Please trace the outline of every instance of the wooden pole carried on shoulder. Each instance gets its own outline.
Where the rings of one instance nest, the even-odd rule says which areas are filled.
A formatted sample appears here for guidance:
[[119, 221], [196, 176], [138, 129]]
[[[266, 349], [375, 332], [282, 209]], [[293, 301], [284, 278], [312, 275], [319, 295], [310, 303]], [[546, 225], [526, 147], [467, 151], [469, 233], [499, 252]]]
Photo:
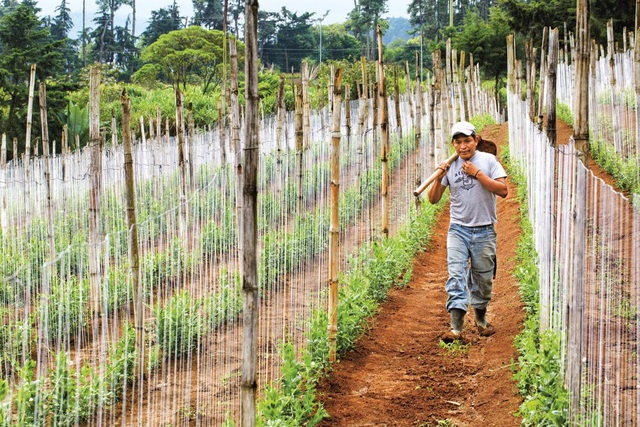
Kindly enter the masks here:
[[[418, 197], [431, 183], [444, 174], [444, 170], [438, 169], [432, 173], [422, 184], [414, 190], [414, 196]], [[458, 158], [458, 154], [456, 152], [444, 161], [449, 165], [450, 165]]]

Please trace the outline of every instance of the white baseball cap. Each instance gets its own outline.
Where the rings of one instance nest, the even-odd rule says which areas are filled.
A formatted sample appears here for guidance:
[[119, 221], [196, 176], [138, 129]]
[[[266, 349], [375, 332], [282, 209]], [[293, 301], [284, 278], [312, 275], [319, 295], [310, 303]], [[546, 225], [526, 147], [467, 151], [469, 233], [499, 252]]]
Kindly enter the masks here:
[[451, 137], [454, 138], [458, 135], [461, 134], [468, 136], [475, 135], [476, 131], [474, 125], [466, 121], [462, 121], [455, 123], [451, 129]]

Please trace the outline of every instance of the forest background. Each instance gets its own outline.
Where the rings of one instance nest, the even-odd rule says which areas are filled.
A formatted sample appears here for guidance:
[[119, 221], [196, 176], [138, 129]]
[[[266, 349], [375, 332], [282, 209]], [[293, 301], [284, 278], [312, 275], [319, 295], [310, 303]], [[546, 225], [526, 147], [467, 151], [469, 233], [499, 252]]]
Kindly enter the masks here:
[[[238, 50], [242, 62], [244, 27], [244, 0], [193, 0], [193, 17], [183, 17], [176, 3], [153, 10], [145, 28], [136, 28], [135, 0], [95, 0], [99, 11], [92, 16], [83, 16], [82, 23], [73, 22], [67, 0], [61, 0], [53, 15], [42, 17], [36, 0], [3, 0], [0, 9], [0, 132], [16, 142], [15, 149], [8, 143], [8, 160], [24, 152], [30, 71], [31, 64], [36, 64], [36, 80], [46, 83], [51, 145], [59, 145], [64, 125], [79, 138], [70, 139], [71, 148], [80, 148], [88, 141], [88, 69], [96, 64], [102, 68], [101, 102], [101, 121], [104, 129], [110, 129], [113, 116], [119, 116], [119, 96], [125, 86], [131, 96], [133, 117], [154, 117], [159, 107], [164, 117], [171, 117], [175, 110], [175, 89], [180, 87], [187, 103], [192, 103], [195, 126], [215, 125], [222, 115], [218, 106], [228, 63], [224, 40], [233, 37], [239, 41]], [[354, 6], [344, 22], [322, 25], [323, 16], [311, 12], [299, 13], [287, 9], [259, 11], [258, 43], [261, 66], [260, 89], [263, 112], [273, 112], [281, 73], [298, 73], [303, 59], [318, 67], [318, 87], [327, 86], [330, 64], [337, 64], [354, 82], [360, 76], [358, 58], [377, 59], [375, 32], [379, 24], [383, 32], [385, 63], [403, 80], [406, 62], [411, 74], [429, 72], [432, 51], [444, 49], [449, 38], [454, 49], [472, 54], [474, 62], [480, 65], [483, 81], [490, 82], [497, 97], [503, 92], [506, 76], [506, 36], [512, 32], [521, 40], [532, 40], [535, 46], [542, 44], [543, 27], [560, 28], [566, 48], [575, 25], [575, 2], [567, 0], [412, 0], [407, 7], [408, 18], [383, 18], [388, 10], [388, 0], [354, 0]], [[631, 31], [636, 27], [635, 1], [605, 0], [591, 3], [591, 37], [599, 43], [606, 41], [606, 22], [611, 19], [618, 35], [624, 27]], [[124, 23], [117, 22], [116, 13], [126, 7], [132, 11]], [[40, 129], [39, 113], [34, 111], [33, 125]], [[287, 109], [293, 109], [293, 95], [286, 96]], [[134, 133], [140, 134], [140, 124], [135, 121]], [[310, 101], [317, 104], [319, 95], [315, 93]], [[416, 62], [416, 52], [421, 53], [421, 63]], [[74, 35], [71, 30], [80, 27], [80, 31]], [[60, 146], [50, 148], [60, 153]]]

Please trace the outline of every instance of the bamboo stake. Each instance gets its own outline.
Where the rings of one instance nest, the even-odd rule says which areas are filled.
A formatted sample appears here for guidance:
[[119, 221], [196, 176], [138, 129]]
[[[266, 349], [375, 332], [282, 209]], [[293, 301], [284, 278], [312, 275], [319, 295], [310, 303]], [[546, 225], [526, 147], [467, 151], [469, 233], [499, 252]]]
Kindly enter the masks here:
[[90, 73], [90, 99], [89, 103], [90, 115], [89, 138], [91, 156], [90, 173], [89, 240], [89, 265], [91, 296], [91, 306], [95, 314], [102, 314], [100, 299], [100, 280], [101, 276], [100, 259], [100, 247], [103, 236], [101, 224], [102, 175], [102, 139], [100, 135], [100, 69], [92, 66]]
[[48, 228], [47, 228], [49, 247], [49, 254], [51, 261], [56, 258], [54, 223], [54, 211], [53, 200], [51, 192], [50, 148], [49, 144], [48, 113], [46, 101], [46, 87], [44, 83], [40, 83], [39, 88], [39, 101], [41, 124], [42, 141], [43, 147], [44, 174], [46, 198], [47, 216]]
[[382, 231], [384, 238], [389, 238], [389, 206], [388, 195], [389, 173], [388, 156], [390, 147], [389, 144], [389, 128], [388, 123], [389, 119], [385, 72], [384, 65], [384, 58], [381, 27], [378, 24], [377, 28], [378, 50], [379, 89], [380, 111], [380, 125], [382, 141], [381, 146], [382, 178], [381, 194], [382, 198]]
[[142, 117], [141, 115], [139, 119], [140, 124], [141, 140], [141, 144], [146, 145], [145, 125], [143, 115]]
[[536, 69], [536, 52], [533, 46], [533, 42], [530, 40], [526, 40], [525, 45], [526, 73], [527, 101], [530, 122], [535, 122], [536, 117], [535, 102]]
[[[284, 94], [285, 78], [284, 74], [280, 74], [280, 79], [279, 88], [277, 96], [276, 115], [277, 124], [276, 133], [277, 159], [278, 171], [280, 171], [282, 163], [282, 146], [283, 128], [285, 125], [285, 103]], [[280, 173], [278, 173], [278, 180], [279, 190], [281, 190], [281, 178]], [[321, 111], [321, 116], [323, 116], [322, 109]]]
[[61, 153], [62, 175], [62, 204], [63, 214], [66, 218], [66, 184], [68, 181], [68, 160], [69, 152], [68, 133], [68, 129], [67, 124], [63, 125], [63, 129], [61, 137], [61, 144], [62, 148]]
[[157, 141], [158, 145], [161, 145], [161, 137], [162, 125], [161, 108], [158, 106], [156, 109], [156, 133]]
[[459, 76], [461, 88], [462, 101], [464, 114], [464, 120], [469, 120], [470, 116], [470, 111], [468, 103], [468, 97], [466, 87], [466, 51], [460, 51], [460, 60], [459, 69], [460, 73]]
[[255, 404], [257, 384], [256, 379], [257, 353], [256, 355], [259, 311], [257, 260], [257, 175], [259, 159], [259, 113], [257, 40], [258, 0], [246, 0], [245, 5], [245, 83], [246, 114], [245, 137], [245, 179], [243, 185], [244, 208], [243, 213], [244, 254], [243, 261], [244, 266], [243, 279], [243, 331], [241, 393], [241, 427], [253, 427], [256, 422]]
[[133, 287], [134, 315], [134, 323], [136, 335], [136, 346], [138, 361], [138, 368], [142, 373], [144, 369], [145, 332], [144, 325], [144, 292], [139, 280], [140, 273], [139, 252], [139, 243], [135, 196], [135, 179], [133, 161], [131, 134], [131, 101], [125, 88], [120, 98], [122, 114], [122, 141], [124, 156], [125, 188], [126, 220], [128, 232], [128, 246], [130, 266], [130, 271]]
[[188, 211], [187, 196], [190, 185], [189, 164], [185, 144], [183, 110], [183, 104], [182, 93], [178, 87], [175, 92], [176, 112], [176, 127], [178, 139], [178, 163], [180, 174], [181, 185], [180, 204], [180, 221], [179, 230], [181, 239], [183, 242], [187, 241], [186, 235], [188, 220]]
[[347, 147], [350, 147], [351, 135], [351, 116], [350, 93], [350, 85], [345, 83], [345, 101], [344, 105], [345, 111], [345, 123], [347, 142]]
[[115, 109], [112, 108], [111, 115], [111, 131], [112, 143], [112, 147], [117, 147], [118, 143], [117, 134], [117, 124], [116, 120]]
[[394, 67], [394, 104], [395, 110], [396, 126], [398, 134], [399, 139], [402, 140], [403, 136], [402, 127], [402, 121], [400, 109], [400, 93], [398, 76], [397, 67]]
[[[541, 72], [540, 75], [539, 93], [538, 112], [538, 125], [540, 130], [542, 130], [543, 122], [543, 109], [545, 105], [546, 87], [545, 89], [546, 79], [546, 74]], [[544, 26], [543, 32], [541, 50], [540, 66], [540, 70], [547, 70], [546, 61], [546, 54], [547, 34], [548, 28]], [[513, 57], [515, 58], [515, 52]], [[515, 85], [515, 82], [512, 83]], [[515, 92], [515, 86], [514, 89]]]
[[330, 288], [328, 304], [329, 332], [329, 362], [336, 362], [338, 306], [339, 254], [339, 245], [340, 223], [339, 219], [340, 175], [340, 148], [341, 136], [340, 132], [341, 112], [341, 103], [342, 71], [339, 67], [335, 73], [332, 113], [332, 132], [331, 143], [332, 147], [331, 158], [331, 211], [329, 245], [330, 249], [329, 256], [329, 278]]
[[361, 69], [362, 77], [361, 90], [359, 90], [359, 100], [358, 123], [358, 141], [356, 149], [358, 161], [357, 164], [357, 171], [356, 173], [359, 181], [363, 168], [364, 146], [366, 131], [365, 122], [366, 120], [368, 103], [366, 95], [367, 90], [366, 75], [366, 61], [364, 57], [361, 57]]
[[[187, 159], [189, 167], [190, 186], [194, 185], [193, 184], [194, 170], [194, 159], [193, 155], [195, 142], [195, 127], [193, 111], [193, 106], [192, 102], [189, 102], [188, 107], [187, 124], [188, 128], [187, 151]], [[223, 160], [222, 164], [226, 163], [226, 154], [223, 149], [221, 152], [221, 157]], [[223, 143], [221, 139], [220, 142], [221, 146], [223, 146]]]
[[6, 169], [7, 165], [7, 138], [5, 132], [2, 135], [0, 150], [0, 167], [2, 170], [2, 192], [1, 203], [0, 220], [0, 224], [3, 234], [6, 235], [8, 231], [7, 200], [6, 197], [6, 179], [7, 173]]
[[452, 73], [454, 97], [455, 101], [455, 109], [454, 122], [462, 120], [461, 115], [461, 108], [460, 101], [461, 103], [460, 90], [460, 79], [458, 61], [458, 53], [456, 49], [452, 49]]
[[310, 123], [310, 117], [309, 94], [309, 67], [307, 61], [302, 61], [302, 80], [303, 124], [303, 140], [304, 150], [308, 150], [310, 143], [311, 132]]
[[[241, 127], [240, 123], [239, 100], [238, 69], [238, 62], [237, 47], [235, 38], [231, 38], [229, 43], [230, 53], [231, 80], [230, 87], [230, 103], [231, 125], [231, 143], [233, 147], [235, 155], [235, 159], [236, 181], [235, 185], [236, 195], [236, 217], [238, 233], [238, 259], [242, 261], [244, 251], [243, 246], [244, 242], [243, 233], [243, 221], [241, 221], [243, 208], [243, 195], [242, 191], [243, 179], [243, 162], [240, 138], [240, 131]], [[243, 263], [240, 261], [240, 272], [242, 277]], [[281, 76], [281, 85], [284, 81], [284, 76]], [[282, 99], [283, 104], [285, 99]]]
[[443, 114], [443, 106], [442, 99], [443, 89], [442, 87], [443, 83], [442, 74], [441, 53], [438, 49], [432, 53], [433, 65], [434, 99], [433, 97], [435, 125], [434, 126], [434, 132], [433, 147], [431, 153], [432, 163], [436, 163], [438, 160], [435, 156], [442, 144]]
[[409, 106], [410, 112], [411, 123], [413, 123], [414, 117], [414, 107], [411, 84], [411, 77], [410, 72], [409, 65], [408, 61], [405, 61], [405, 75], [406, 95], [408, 99]]
[[547, 126], [546, 133], [550, 143], [554, 148], [556, 145], [556, 92], [557, 71], [559, 43], [559, 32], [557, 28], [550, 30], [549, 37], [549, 48], [547, 76], [547, 105], [546, 109], [547, 113]]
[[304, 142], [303, 119], [303, 110], [302, 105], [303, 101], [302, 88], [301, 84], [295, 84], [295, 139], [297, 163], [297, 186], [298, 190], [297, 211], [302, 215], [303, 189], [304, 161]]
[[[422, 85], [420, 73], [417, 67], [415, 76], [416, 82], [415, 110], [416, 109], [414, 120], [414, 145], [416, 149], [415, 176], [415, 182], [417, 186], [420, 182], [421, 178], [422, 156], [420, 152], [420, 148], [422, 139], [422, 126], [423, 106]], [[420, 53], [416, 51], [416, 63], [418, 64], [420, 60]], [[420, 200], [416, 198], [416, 208], [419, 209], [421, 204]], [[433, 138], [433, 125], [431, 131]], [[433, 119], [433, 113], [430, 118]]]
[[[580, 402], [582, 397], [582, 375], [584, 303], [584, 273], [586, 266], [586, 217], [587, 195], [586, 174], [577, 166], [573, 213], [573, 234], [572, 239], [575, 245], [573, 261], [573, 286], [569, 292], [567, 351], [567, 369], [565, 377], [565, 382], [570, 394], [569, 417], [570, 422], [577, 420], [580, 412]], [[586, 169], [588, 162], [588, 142], [589, 134], [588, 130], [589, 94], [589, 53], [590, 47], [589, 22], [590, 16], [588, 0], [578, 0], [576, 7], [576, 30], [577, 40], [575, 62], [575, 82], [574, 139], [576, 143], [578, 158]]]
[[150, 139], [152, 142], [155, 138], [154, 132], [153, 119], [151, 115], [150, 115], [148, 118], [149, 140]]
[[[36, 64], [31, 64], [28, 103], [27, 118], [25, 142], [24, 164], [25, 184], [25, 229], [28, 237], [31, 235], [31, 187], [31, 167], [30, 163], [31, 149], [31, 132], [32, 126], [33, 104], [35, 81]], [[17, 157], [17, 149], [14, 153], [14, 158]]]

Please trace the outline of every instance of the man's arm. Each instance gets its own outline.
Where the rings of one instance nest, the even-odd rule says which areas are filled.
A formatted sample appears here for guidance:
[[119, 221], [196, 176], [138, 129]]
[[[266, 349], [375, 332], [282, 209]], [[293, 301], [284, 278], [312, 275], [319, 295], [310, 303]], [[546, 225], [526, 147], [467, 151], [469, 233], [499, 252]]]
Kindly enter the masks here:
[[508, 194], [508, 188], [505, 178], [499, 178], [493, 179], [486, 175], [481, 171], [479, 171], [476, 177], [479, 182], [483, 185], [483, 187], [492, 193], [504, 199]]
[[439, 165], [437, 169], [442, 171], [440, 175], [436, 179], [431, 186], [428, 195], [429, 202], [432, 204], [435, 204], [439, 202], [446, 189], [446, 187], [442, 185], [441, 180], [445, 176], [449, 166], [446, 162]]

